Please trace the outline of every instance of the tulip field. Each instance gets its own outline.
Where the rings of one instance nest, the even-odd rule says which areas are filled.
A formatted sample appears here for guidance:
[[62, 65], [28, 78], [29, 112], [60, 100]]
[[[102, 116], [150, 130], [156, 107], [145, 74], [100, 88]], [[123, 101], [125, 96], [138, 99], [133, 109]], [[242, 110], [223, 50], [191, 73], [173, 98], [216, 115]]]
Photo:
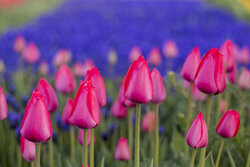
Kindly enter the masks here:
[[7, 30], [0, 35], [0, 167], [250, 167], [250, 37], [250, 24], [245, 20], [240, 20], [224, 9], [210, 5], [206, 2], [192, 1], [134, 1], [102, 1], [98, 2], [73, 0], [63, 2], [54, 10], [41, 16], [24, 26]]

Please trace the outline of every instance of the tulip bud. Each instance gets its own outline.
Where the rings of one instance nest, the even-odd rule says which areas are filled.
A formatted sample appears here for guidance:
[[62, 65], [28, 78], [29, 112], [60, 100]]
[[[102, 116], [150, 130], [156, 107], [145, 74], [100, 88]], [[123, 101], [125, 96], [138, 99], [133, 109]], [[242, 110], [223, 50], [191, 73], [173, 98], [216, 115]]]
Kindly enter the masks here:
[[73, 106], [73, 100], [69, 98], [66, 103], [64, 108], [63, 111], [62, 119], [64, 123], [68, 124], [72, 124], [69, 119], [69, 116]]
[[85, 81], [90, 80], [93, 85], [98, 102], [101, 108], [102, 107], [106, 104], [106, 93], [104, 81], [100, 73], [96, 67], [93, 67], [91, 70], [87, 71], [87, 75], [86, 76]]
[[[78, 140], [78, 142], [81, 144], [79, 145], [83, 145], [83, 138], [84, 136], [83, 129], [79, 129]], [[88, 146], [90, 146], [90, 141], [91, 143], [90, 139], [91, 133], [90, 132], [92, 131], [88, 130]], [[94, 138], [94, 143], [95, 141], [95, 136]]]
[[144, 115], [142, 122], [142, 130], [145, 132], [150, 132], [148, 131], [152, 132], [155, 131], [155, 113], [153, 112], [149, 112], [148, 114]]
[[157, 47], [153, 47], [155, 48], [152, 48], [148, 56], [148, 61], [150, 65], [156, 66], [160, 65], [162, 60], [161, 59], [161, 55], [160, 51]]
[[64, 64], [66, 64], [70, 62], [71, 60], [71, 56], [72, 58], [71, 52], [65, 49], [60, 49], [56, 54], [54, 57], [53, 62], [54, 66], [57, 66], [58, 67]]
[[237, 62], [244, 65], [248, 65], [249, 64], [250, 56], [250, 52], [248, 47], [246, 46], [242, 47], [242, 48], [238, 54], [237, 53], [236, 60]]
[[28, 63], [33, 64], [37, 62], [40, 58], [40, 53], [37, 47], [34, 43], [29, 43], [25, 49], [24, 50], [22, 54], [22, 58]]
[[47, 62], [46, 61], [42, 61], [39, 66], [39, 70], [38, 68], [39, 73], [43, 75], [44, 76], [46, 76], [49, 72], [49, 66]]
[[118, 97], [121, 104], [127, 107], [135, 107], [136, 105], [136, 103], [134, 103], [125, 98], [124, 93], [124, 89], [125, 79], [123, 79], [121, 84], [119, 93]]
[[226, 110], [227, 104], [226, 100], [221, 100], [220, 106], [220, 110], [221, 114], [225, 114], [224, 113]]
[[70, 68], [66, 65], [62, 65], [58, 71], [56, 72], [55, 77], [55, 86], [58, 91], [64, 94], [69, 94], [73, 92], [76, 88], [76, 84], [75, 79]]
[[130, 158], [130, 152], [127, 140], [127, 139], [123, 137], [119, 139], [116, 149], [115, 154], [115, 159], [117, 160], [124, 161], [128, 161]]
[[184, 79], [190, 82], [193, 82], [194, 81], [196, 72], [198, 67], [200, 63], [200, 55], [199, 48], [197, 47], [195, 47], [189, 54], [185, 61], [181, 71], [181, 74]]
[[8, 114], [8, 109], [6, 99], [2, 88], [0, 86], [0, 120], [3, 120], [7, 118]]
[[242, 90], [245, 90], [250, 89], [250, 71], [245, 68], [244, 68], [240, 76], [239, 81], [239, 85]]
[[73, 104], [72, 110], [69, 116], [69, 120], [76, 126], [82, 129], [87, 129], [94, 128], [99, 125], [100, 121], [100, 109], [98, 101], [93, 87], [91, 81], [84, 81], [86, 82], [81, 82], [80, 86], [77, 91]]
[[191, 147], [200, 149], [201, 148], [206, 147], [208, 143], [208, 136], [207, 127], [205, 121], [201, 112], [200, 112], [196, 118], [195, 118], [190, 127], [186, 137], [187, 144]]
[[163, 52], [165, 57], [169, 58], [173, 58], [177, 57], [178, 53], [178, 48], [176, 44], [173, 40], [169, 40], [165, 42], [163, 46]]
[[141, 54], [141, 51], [139, 47], [137, 46], [135, 46], [130, 50], [129, 55], [129, 61], [132, 62], [133, 62], [138, 59], [138, 58]]
[[225, 138], [231, 138], [235, 136], [236, 136], [237, 133], [239, 128], [240, 122], [240, 120], [238, 112], [233, 110], [228, 110], [222, 117], [219, 122], [216, 128], [216, 133]]
[[210, 49], [202, 59], [196, 73], [195, 78], [195, 85], [196, 83], [198, 89], [204, 93], [209, 94], [218, 94], [223, 92], [226, 87], [226, 81], [224, 68], [223, 61], [223, 55], [215, 48], [211, 49]]
[[27, 161], [30, 162], [34, 161], [36, 157], [36, 145], [35, 143], [30, 141], [26, 139], [22, 136], [21, 137], [20, 144], [22, 157]]
[[201, 102], [205, 100], [206, 98], [206, 94], [205, 94], [200, 91], [199, 92], [199, 88], [198, 90], [196, 84], [194, 84], [193, 87], [192, 91], [192, 95], [195, 101], [201, 101]]
[[234, 48], [234, 46], [231, 40], [226, 40], [222, 46], [221, 45], [220, 51], [223, 55], [223, 59], [225, 67], [227, 72], [232, 72], [233, 69], [235, 64], [235, 58], [233, 46]]
[[233, 84], [236, 84], [237, 82], [237, 78], [238, 70], [236, 66], [236, 63], [233, 68], [232, 72], [228, 73], [227, 72], [227, 77], [229, 81]]
[[54, 112], [57, 108], [58, 107], [58, 103], [57, 96], [53, 88], [47, 81], [45, 78], [41, 78], [36, 88], [41, 94], [45, 96], [45, 102], [47, 106], [47, 108], [50, 113]]
[[151, 75], [153, 86], [153, 96], [151, 102], [154, 103], [159, 103], [163, 102], [166, 98], [166, 92], [163, 80], [162, 79], [160, 72], [156, 69], [154, 69], [151, 71]]
[[86, 74], [84, 71], [84, 65], [80, 62], [76, 62], [73, 67], [73, 71], [75, 75], [76, 76], [80, 78], [85, 76]]
[[20, 35], [15, 39], [14, 44], [14, 50], [17, 52], [21, 53], [25, 48], [26, 44], [25, 40], [23, 36]]
[[124, 92], [125, 97], [129, 100], [136, 103], [146, 103], [151, 101], [152, 100], [153, 92], [153, 88], [151, 74], [148, 65], [143, 56], [140, 56], [137, 60], [133, 62], [128, 71], [126, 75], [125, 84], [125, 88], [124, 86], [125, 91]]
[[115, 50], [111, 49], [108, 54], [108, 61], [110, 65], [115, 65], [117, 62], [117, 54]]
[[52, 126], [49, 113], [47, 107], [45, 103], [45, 98], [36, 88], [33, 92], [31, 97], [26, 108], [23, 118], [20, 130], [20, 134], [25, 138], [28, 140], [35, 142], [44, 142], [49, 140], [52, 136]]
[[84, 77], [86, 75], [87, 71], [93, 68], [94, 67], [94, 63], [92, 59], [89, 59], [85, 60], [85, 61], [83, 65], [83, 71]]
[[4, 61], [0, 59], [0, 75], [4, 73], [5, 71], [5, 66]]
[[127, 108], [122, 105], [119, 99], [117, 99], [112, 106], [111, 111], [112, 115], [117, 118], [122, 119], [126, 117], [127, 113]]

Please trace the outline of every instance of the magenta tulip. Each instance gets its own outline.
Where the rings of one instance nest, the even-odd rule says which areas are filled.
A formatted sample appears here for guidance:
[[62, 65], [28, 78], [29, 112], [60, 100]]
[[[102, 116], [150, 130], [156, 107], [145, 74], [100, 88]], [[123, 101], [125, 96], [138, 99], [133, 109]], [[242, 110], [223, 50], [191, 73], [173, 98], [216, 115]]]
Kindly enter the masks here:
[[130, 152], [127, 140], [127, 139], [123, 137], [119, 139], [116, 149], [115, 154], [115, 159], [117, 160], [124, 161], [128, 161], [130, 158]]
[[235, 60], [234, 47], [233, 49], [234, 45], [231, 40], [226, 40], [223, 44], [220, 49], [220, 51], [223, 55], [223, 59], [225, 67], [227, 72], [232, 72], [235, 64]]
[[145, 132], [150, 132], [148, 131], [152, 132], [155, 131], [155, 112], [149, 112], [148, 114], [144, 115], [142, 122], [142, 130]]
[[67, 98], [67, 101], [64, 107], [62, 117], [63, 122], [69, 125], [73, 123], [71, 121], [70, 123], [69, 116], [73, 106], [73, 101], [70, 97], [68, 100]]
[[138, 58], [142, 53], [139, 47], [137, 46], [135, 46], [130, 50], [129, 55], [129, 61], [132, 62], [138, 59]]
[[148, 60], [149, 64], [153, 66], [157, 66], [160, 65], [162, 60], [161, 59], [161, 54], [159, 48], [155, 47], [153, 48], [152, 48], [148, 56]]
[[117, 118], [122, 119], [126, 117], [127, 113], [127, 108], [123, 105], [122, 104], [119, 99], [116, 99], [111, 108], [111, 112], [114, 117]]
[[136, 103], [134, 103], [129, 100], [125, 98], [124, 93], [124, 89], [125, 79], [123, 79], [121, 84], [118, 97], [120, 102], [120, 103], [126, 107], [135, 107], [136, 105]]
[[238, 70], [235, 63], [235, 67], [234, 65], [232, 72], [228, 73], [227, 72], [227, 77], [229, 81], [233, 84], [236, 84], [238, 79], [237, 77], [238, 73]]
[[29, 43], [25, 48], [23, 52], [22, 53], [22, 58], [28, 63], [33, 64], [37, 62], [40, 58], [40, 53], [37, 47], [34, 43]]
[[239, 85], [242, 90], [245, 90], [250, 89], [250, 71], [245, 68], [244, 68], [240, 76], [239, 81]]
[[0, 86], [0, 120], [3, 120], [7, 118], [8, 113], [8, 109], [6, 99], [2, 88]]
[[34, 161], [36, 157], [36, 143], [30, 141], [26, 139], [22, 136], [21, 137], [20, 144], [22, 157], [27, 161], [30, 162]]
[[247, 46], [243, 46], [240, 51], [236, 56], [236, 61], [241, 64], [246, 65], [248, 65], [250, 60], [250, 52], [248, 47]]
[[163, 80], [162, 79], [160, 72], [156, 69], [154, 69], [151, 71], [151, 75], [153, 87], [153, 96], [151, 102], [154, 103], [162, 103], [166, 98], [166, 92]]

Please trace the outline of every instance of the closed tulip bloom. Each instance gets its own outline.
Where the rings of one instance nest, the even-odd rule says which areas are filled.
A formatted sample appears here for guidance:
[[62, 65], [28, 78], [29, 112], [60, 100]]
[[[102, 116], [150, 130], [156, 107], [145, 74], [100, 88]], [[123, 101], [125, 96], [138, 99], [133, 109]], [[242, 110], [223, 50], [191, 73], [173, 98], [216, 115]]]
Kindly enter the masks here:
[[34, 161], [36, 157], [36, 143], [30, 141], [26, 139], [22, 136], [21, 137], [20, 144], [22, 157], [27, 161], [30, 162]]
[[227, 104], [226, 100], [221, 100], [220, 107], [221, 114], [225, 114], [224, 113], [226, 110]]
[[243, 46], [239, 52], [236, 56], [236, 61], [241, 64], [246, 65], [248, 65], [250, 60], [250, 52], [248, 47], [247, 46]]
[[235, 136], [236, 136], [237, 133], [239, 128], [240, 122], [240, 120], [238, 112], [233, 110], [228, 110], [222, 117], [219, 122], [216, 128], [216, 133], [225, 138], [231, 138]]
[[200, 91], [199, 90], [196, 85], [195, 83], [193, 86], [192, 94], [192, 98], [193, 97], [195, 101], [200, 101], [201, 102], [205, 100], [206, 98], [206, 94], [205, 94]]
[[242, 90], [245, 90], [250, 89], [250, 71], [245, 68], [244, 68], [240, 76], [239, 81], [239, 85]]
[[236, 63], [234, 67], [232, 71], [233, 72], [227, 73], [227, 77], [229, 81], [233, 84], [236, 84], [238, 79], [237, 77], [238, 71], [237, 66], [236, 68]]
[[0, 120], [3, 120], [7, 118], [8, 114], [8, 109], [5, 95], [4, 94], [3, 90], [0, 86]]
[[194, 81], [196, 72], [198, 67], [200, 63], [200, 55], [199, 48], [197, 47], [195, 47], [189, 54], [185, 61], [181, 71], [181, 74], [184, 79], [190, 82], [193, 82]]
[[71, 113], [70, 112], [69, 120], [76, 126], [82, 129], [87, 129], [94, 128], [99, 125], [100, 121], [100, 109], [94, 88], [92, 85], [91, 81], [84, 81], [86, 82], [81, 82], [80, 86], [77, 91], [74, 101]]
[[73, 66], [73, 71], [75, 75], [76, 76], [80, 78], [85, 76], [87, 74], [85, 73], [84, 72], [84, 65], [80, 62], [76, 62]]
[[227, 72], [232, 72], [235, 64], [235, 61], [234, 48], [233, 49], [234, 45], [231, 40], [226, 40], [223, 44], [220, 49], [220, 51], [223, 55], [223, 59], [225, 67]]
[[125, 79], [123, 79], [121, 84], [118, 97], [120, 102], [120, 103], [126, 107], [135, 107], [136, 105], [136, 103], [134, 103], [129, 100], [125, 98], [124, 93], [124, 89]]
[[132, 62], [138, 59], [138, 58], [141, 54], [142, 53], [139, 47], [137, 46], [135, 46], [130, 50], [129, 55], [129, 61]]
[[169, 40], [165, 42], [163, 46], [163, 52], [165, 57], [169, 58], [173, 58], [177, 57], [178, 53], [178, 48], [176, 44], [173, 40]]
[[60, 49], [60, 51], [59, 49], [54, 57], [53, 62], [54, 66], [61, 66], [62, 64], [66, 64], [70, 62], [71, 60], [71, 56], [72, 58], [71, 52], [65, 49]]
[[57, 95], [56, 94], [53, 88], [47, 81], [45, 78], [41, 78], [36, 88], [41, 94], [45, 96], [45, 102], [47, 106], [48, 111], [52, 113], [53, 112], [57, 109], [58, 105]]
[[152, 132], [155, 131], [155, 112], [149, 112], [148, 114], [144, 115], [142, 122], [142, 130], [145, 132], [150, 132], [148, 131]]
[[195, 85], [196, 83], [198, 89], [204, 93], [209, 94], [218, 94], [223, 92], [226, 87], [226, 82], [224, 66], [223, 61], [223, 55], [219, 52], [217, 48], [212, 48], [214, 49], [210, 49], [202, 59], [196, 73], [195, 78]]
[[34, 43], [29, 43], [24, 50], [22, 54], [22, 58], [28, 63], [33, 64], [37, 62], [40, 58], [40, 53], [37, 47]]
[[49, 140], [52, 136], [52, 126], [49, 113], [45, 102], [45, 98], [36, 88], [33, 92], [25, 110], [20, 130], [20, 134], [25, 138], [28, 140], [35, 142], [44, 142]]
[[85, 77], [86, 75], [88, 70], [92, 69], [94, 66], [94, 61], [92, 59], [88, 59], [84, 61], [83, 68], [83, 73]]
[[[81, 144], [79, 145], [83, 145], [83, 138], [84, 136], [83, 129], [79, 129], [78, 140], [78, 142]], [[90, 146], [90, 138], [91, 134], [90, 136], [90, 130], [88, 130], [88, 146]], [[94, 138], [94, 143], [95, 141], [95, 136]]]
[[106, 93], [104, 81], [100, 73], [96, 67], [93, 67], [91, 70], [87, 71], [87, 74], [85, 80], [90, 80], [93, 85], [93, 87], [94, 87], [97, 99], [100, 106], [101, 107], [105, 105], [106, 103]]
[[73, 92], [76, 88], [76, 84], [75, 79], [70, 68], [66, 65], [62, 65], [58, 71], [56, 72], [55, 77], [55, 86], [58, 91], [64, 94], [69, 94]]
[[138, 103], [146, 103], [151, 101], [152, 100], [153, 92], [153, 87], [151, 75], [148, 65], [143, 56], [140, 56], [137, 60], [133, 62], [128, 71], [126, 75], [124, 90], [124, 94], [127, 99], [133, 102]]
[[127, 114], [127, 108], [123, 105], [122, 104], [118, 98], [113, 104], [111, 108], [111, 112], [114, 117], [121, 119], [125, 118]]
[[23, 36], [20, 35], [15, 39], [14, 44], [14, 50], [17, 52], [21, 53], [24, 49], [26, 45], [26, 44], [25, 40]]
[[154, 103], [159, 103], [163, 102], [166, 98], [166, 92], [163, 80], [162, 79], [160, 72], [156, 69], [154, 69], [151, 71], [151, 75], [153, 86], [153, 96], [151, 102]]
[[116, 149], [115, 154], [115, 159], [117, 160], [124, 161], [128, 161], [130, 158], [130, 152], [127, 140], [127, 139], [123, 137], [119, 139]]
[[187, 144], [191, 147], [200, 149], [201, 148], [206, 147], [208, 143], [208, 133], [207, 128], [204, 117], [203, 116], [201, 112], [200, 112], [196, 118], [195, 118], [190, 127], [186, 137]]
[[155, 47], [153, 48], [152, 48], [148, 56], [148, 61], [150, 65], [156, 66], [160, 65], [162, 60], [161, 59], [161, 54], [159, 48]]
[[67, 124], [72, 124], [69, 119], [69, 116], [73, 106], [73, 101], [70, 97], [68, 100], [67, 98], [67, 101], [64, 107], [62, 117], [63, 122]]

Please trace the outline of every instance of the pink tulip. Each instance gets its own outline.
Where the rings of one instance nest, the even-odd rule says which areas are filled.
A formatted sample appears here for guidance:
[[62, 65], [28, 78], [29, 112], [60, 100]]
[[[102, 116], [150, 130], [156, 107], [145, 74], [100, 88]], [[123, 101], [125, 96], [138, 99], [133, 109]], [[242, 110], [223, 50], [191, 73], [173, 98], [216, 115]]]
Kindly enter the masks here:
[[111, 112], [114, 117], [121, 119], [125, 118], [127, 114], [127, 108], [123, 105], [122, 104], [118, 98], [113, 104], [111, 108]]
[[[79, 129], [78, 140], [78, 142], [81, 144], [79, 145], [83, 145], [83, 138], [84, 136], [83, 129]], [[88, 130], [88, 146], [90, 146], [90, 138], [91, 134], [90, 136], [90, 130]], [[94, 141], [95, 143], [95, 139], [94, 137]]]
[[84, 71], [84, 65], [80, 62], [76, 62], [73, 67], [73, 72], [75, 75], [76, 76], [80, 78], [85, 76], [86, 74]]
[[[206, 98], [206, 94], [205, 94], [198, 89], [195, 83], [193, 83], [192, 96], [193, 97], [195, 101], [199, 101], [201, 102], [205, 100]], [[185, 79], [183, 84], [187, 91], [189, 91], [190, 87], [190, 82], [189, 82], [186, 80]]]
[[169, 58], [173, 58], [177, 57], [178, 53], [178, 48], [176, 44], [173, 40], [169, 40], [165, 42], [163, 46], [163, 52], [165, 57]]
[[209, 94], [218, 94], [223, 92], [226, 87], [226, 82], [224, 66], [223, 61], [223, 55], [215, 48], [211, 49], [210, 49], [202, 59], [196, 73], [195, 78], [195, 85], [196, 83], [198, 89], [204, 93]]
[[83, 71], [84, 77], [86, 75], [88, 70], [92, 69], [94, 66], [94, 61], [92, 59], [88, 59], [84, 61], [83, 67]]
[[116, 149], [115, 154], [115, 159], [117, 160], [124, 161], [128, 161], [130, 158], [130, 152], [127, 140], [127, 139], [123, 137], [119, 139]]
[[21, 137], [20, 144], [22, 157], [27, 161], [30, 162], [34, 161], [36, 157], [36, 143], [30, 141], [26, 139], [22, 136]]
[[28, 63], [33, 64], [37, 62], [40, 58], [40, 53], [37, 47], [34, 43], [29, 43], [24, 50], [22, 54], [22, 58]]
[[236, 59], [237, 62], [244, 65], [248, 65], [250, 60], [250, 52], [248, 47], [247, 46], [243, 46], [245, 47], [242, 47], [239, 53], [237, 54]]
[[73, 105], [72, 110], [69, 116], [69, 120], [76, 126], [82, 129], [87, 129], [94, 128], [98, 126], [100, 122], [100, 109], [98, 101], [95, 92], [94, 88], [92, 85], [91, 81], [84, 81], [86, 82], [81, 82], [80, 86], [77, 91], [74, 101]]
[[220, 107], [221, 114], [225, 114], [224, 113], [226, 110], [227, 104], [226, 100], [221, 100]]
[[60, 67], [61, 65], [69, 63], [71, 60], [71, 56], [72, 58], [71, 52], [65, 49], [62, 49], [58, 50], [58, 51], [54, 57], [53, 62], [54, 66]]
[[47, 106], [47, 108], [50, 113], [54, 112], [57, 108], [58, 107], [58, 103], [57, 96], [53, 88], [47, 81], [45, 78], [41, 78], [36, 88], [41, 94], [45, 96], [45, 102]]
[[146, 103], [151, 101], [152, 100], [153, 92], [153, 87], [151, 75], [148, 65], [143, 56], [140, 56], [137, 60], [133, 62], [128, 71], [126, 75], [124, 90], [124, 94], [127, 99], [133, 102], [138, 103]]
[[125, 79], [123, 79], [121, 84], [118, 97], [121, 104], [125, 106], [126, 107], [135, 107], [136, 105], [136, 103], [134, 103], [125, 98], [124, 93], [124, 89]]
[[195, 47], [189, 54], [185, 61], [181, 71], [181, 74], [184, 79], [190, 82], [193, 82], [194, 81], [196, 72], [198, 67], [200, 63], [200, 55], [199, 48], [197, 47]]
[[237, 133], [239, 128], [240, 122], [240, 120], [238, 112], [233, 110], [228, 110], [222, 117], [219, 122], [216, 128], [216, 132], [221, 136], [225, 138], [231, 138], [235, 136], [236, 136]]
[[76, 88], [76, 84], [75, 79], [70, 68], [66, 65], [62, 65], [58, 71], [56, 72], [55, 77], [55, 86], [58, 91], [64, 94], [69, 94], [73, 92]]
[[237, 80], [238, 70], [235, 63], [235, 67], [234, 65], [232, 72], [228, 73], [227, 72], [227, 77], [229, 81], [233, 84], [236, 84], [238, 79]]
[[234, 47], [233, 49], [234, 45], [231, 40], [226, 40], [222, 46], [221, 45], [220, 51], [223, 55], [223, 59], [225, 67], [227, 72], [232, 72], [235, 65], [235, 60]]
[[2, 88], [0, 86], [0, 120], [3, 120], [7, 118], [8, 112], [8, 108], [5, 96]]
[[63, 112], [62, 119], [64, 123], [68, 124], [72, 124], [72, 122], [70, 122], [69, 117], [71, 111], [73, 106], [73, 100], [70, 98], [68, 98], [63, 110]]
[[141, 54], [142, 53], [139, 47], [137, 46], [135, 46], [130, 50], [129, 55], [129, 61], [132, 62], [138, 59], [138, 58]]
[[250, 71], [245, 68], [244, 68], [240, 76], [239, 81], [239, 85], [242, 90], [245, 90], [250, 89]]
[[150, 132], [148, 131], [152, 132], [155, 131], [155, 113], [153, 112], [149, 112], [148, 114], [144, 115], [142, 122], [142, 130], [145, 132]]
[[151, 71], [151, 75], [153, 86], [153, 96], [151, 102], [156, 103], [162, 103], [166, 98], [166, 92], [163, 80], [162, 79], [160, 72], [156, 69], [154, 69]]
[[104, 81], [100, 73], [96, 67], [91, 68], [93, 69], [87, 71], [87, 75], [86, 76], [85, 81], [88, 80], [90, 80], [92, 83], [95, 90], [96, 95], [98, 102], [101, 108], [102, 107], [106, 104], [106, 93]]
[[49, 66], [47, 62], [46, 61], [42, 61], [39, 66], [39, 70], [38, 68], [39, 73], [43, 75], [44, 76], [46, 76], [49, 72]]
[[195, 118], [190, 127], [186, 137], [187, 144], [191, 147], [195, 148], [199, 148], [199, 149], [207, 146], [208, 142], [208, 136], [207, 127], [205, 121], [201, 112], [200, 112], [196, 118]]
[[153, 48], [152, 48], [148, 56], [148, 61], [150, 65], [156, 66], [160, 65], [162, 60], [161, 59], [161, 54], [159, 48], [155, 47]]
[[24, 50], [26, 46], [26, 42], [23, 36], [19, 35], [19, 37], [18, 35], [14, 42], [14, 49], [15, 51], [20, 53]]
[[33, 92], [31, 97], [27, 105], [23, 118], [20, 130], [20, 134], [25, 138], [28, 140], [35, 142], [44, 142], [49, 140], [52, 136], [52, 126], [49, 113], [45, 102], [45, 98], [36, 88]]

